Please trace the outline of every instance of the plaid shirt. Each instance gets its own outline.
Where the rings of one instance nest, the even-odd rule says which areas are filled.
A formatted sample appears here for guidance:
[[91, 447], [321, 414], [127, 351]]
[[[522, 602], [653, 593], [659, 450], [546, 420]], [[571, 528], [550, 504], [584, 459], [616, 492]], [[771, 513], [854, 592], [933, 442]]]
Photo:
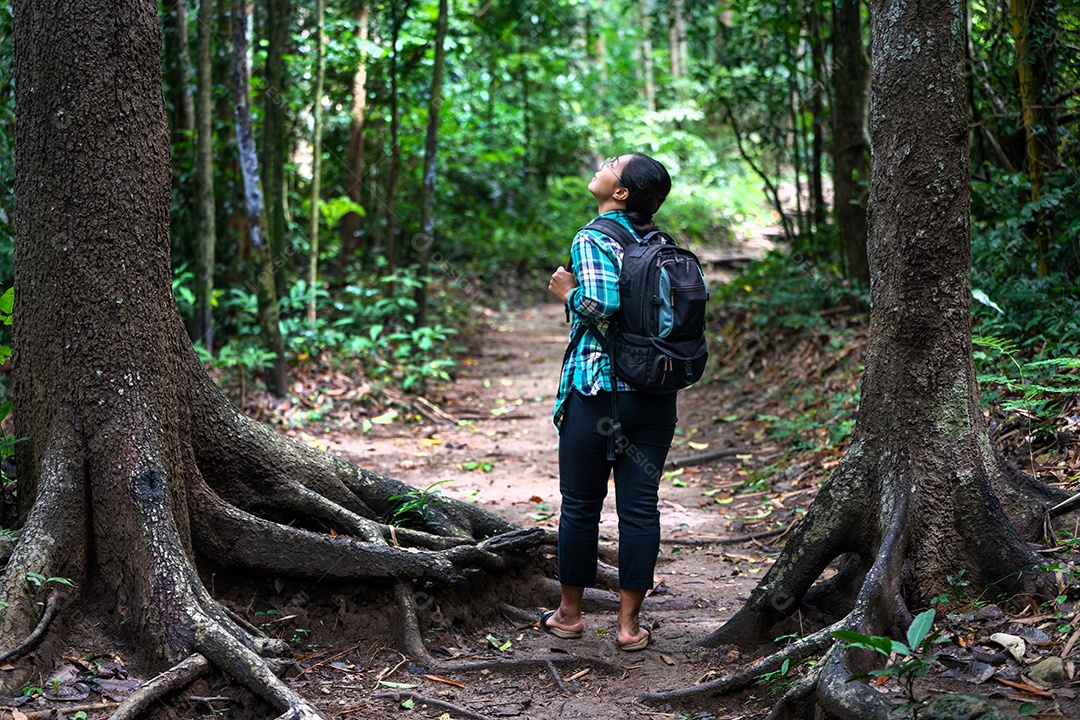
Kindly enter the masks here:
[[[610, 323], [609, 319], [619, 308], [618, 280], [621, 268], [623, 251], [618, 242], [597, 230], [583, 228], [574, 238], [571, 250], [572, 269], [578, 284], [569, 294], [567, 302], [571, 317], [570, 340], [574, 337], [580, 327], [594, 320], [600, 332], [606, 336]], [[611, 389], [610, 360], [596, 339], [586, 332], [573, 350], [562, 369], [553, 420], [556, 427], [561, 427], [564, 411], [564, 404], [573, 389], [588, 397]], [[601, 217], [614, 219], [637, 236], [624, 210], [615, 210], [604, 213]], [[619, 392], [632, 389], [616, 378]]]

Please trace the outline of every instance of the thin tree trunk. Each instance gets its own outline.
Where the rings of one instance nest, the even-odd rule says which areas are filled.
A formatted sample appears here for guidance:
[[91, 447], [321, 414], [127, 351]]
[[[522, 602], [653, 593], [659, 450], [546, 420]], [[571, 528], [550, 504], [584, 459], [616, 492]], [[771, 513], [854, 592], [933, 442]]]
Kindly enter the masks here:
[[794, 175], [795, 214], [799, 234], [805, 237], [807, 220], [803, 211], [802, 202], [803, 129], [800, 94], [798, 85], [799, 69], [795, 51], [785, 33], [785, 46], [786, 54], [790, 61], [788, 76], [789, 98], [789, 116], [791, 124], [790, 130], [792, 142], [792, 168]]
[[313, 108], [313, 152], [310, 209], [310, 250], [308, 274], [308, 289], [311, 295], [308, 306], [307, 321], [313, 326], [316, 321], [316, 295], [318, 276], [321, 165], [322, 123], [322, 100], [325, 68], [324, 47], [325, 14], [324, 0], [316, 0], [316, 73]]
[[233, 75], [236, 107], [237, 141], [244, 184], [248, 226], [256, 266], [259, 270], [255, 285], [258, 307], [260, 328], [268, 349], [275, 357], [266, 374], [269, 389], [277, 396], [283, 396], [287, 389], [287, 366], [279, 318], [274, 274], [269, 245], [266, 238], [266, 210], [259, 176], [258, 159], [252, 126], [249, 81], [250, 67], [248, 57], [248, 19], [247, 0], [232, 0]]
[[866, 199], [862, 184], [869, 179], [868, 145], [866, 131], [867, 74], [863, 47], [860, 3], [856, 0], [835, 0], [833, 7], [833, 160], [834, 210], [848, 276], [868, 286], [870, 279], [867, 255], [867, 224]]
[[[355, 19], [357, 41], [361, 49], [359, 58], [352, 82], [351, 118], [349, 135], [347, 195], [352, 202], [362, 206], [362, 195], [364, 172], [364, 149], [366, 132], [367, 80], [367, 61], [368, 55], [366, 47], [369, 39], [369, 4], [367, 0], [359, 0], [356, 10]], [[348, 212], [343, 217], [341, 223], [342, 246], [341, 257], [346, 264], [353, 259], [358, 247], [361, 215], [356, 212]]]
[[448, 25], [448, 0], [440, 0], [435, 40], [435, 49], [425, 146], [421, 227], [420, 241], [417, 248], [419, 253], [419, 280], [416, 297], [417, 306], [416, 327], [424, 327], [427, 323], [428, 287], [430, 267], [431, 250], [435, 237], [435, 200], [438, 135], [442, 102], [442, 88], [445, 59], [444, 48]]
[[195, 109], [190, 87], [190, 60], [185, 0], [174, 0], [165, 8], [165, 17], [167, 28], [165, 33], [166, 49], [166, 61], [169, 68], [169, 78], [172, 94], [171, 100], [173, 107], [172, 123], [174, 143], [178, 142], [185, 132], [191, 133], [195, 126]]
[[[1026, 146], [1026, 166], [1030, 187], [1029, 199], [1033, 203], [1039, 202], [1044, 191], [1046, 170], [1057, 165], [1057, 129], [1056, 114], [1046, 101], [1055, 95], [1053, 67], [1054, 48], [1049, 19], [1057, 15], [1053, 0], [1010, 0], [1011, 26], [1016, 54], [1016, 65]], [[1036, 275], [1041, 278], [1049, 275], [1048, 253], [1050, 244], [1051, 230], [1045, 211], [1039, 210], [1035, 215], [1032, 231], [1036, 245]], [[1050, 34], [1051, 40], [1044, 40]]]
[[655, 95], [655, 82], [653, 62], [653, 54], [651, 34], [651, 16], [649, 8], [649, 0], [639, 0], [639, 16], [641, 24], [641, 35], [642, 39], [641, 50], [641, 66], [643, 70], [643, 85], [646, 108], [649, 112], [655, 112], [656, 108]]
[[392, 22], [390, 68], [390, 81], [391, 125], [390, 130], [391, 152], [390, 165], [386, 184], [385, 211], [385, 249], [389, 272], [393, 272], [397, 263], [396, 223], [395, 208], [396, 188], [400, 164], [400, 147], [398, 139], [400, 127], [400, 108], [397, 45], [401, 28], [407, 16], [411, 2], [406, 2], [399, 10], [395, 10]]
[[200, 0], [198, 14], [197, 51], [197, 80], [198, 94], [196, 111], [197, 125], [196, 181], [198, 199], [197, 226], [196, 309], [194, 338], [202, 341], [208, 352], [213, 353], [213, 303], [215, 252], [216, 241], [213, 150], [213, 117], [212, 47], [214, 14], [214, 0]]
[[679, 38], [679, 25], [681, 21], [682, 0], [676, 0], [669, 7], [668, 41], [670, 72], [673, 80], [679, 80], [683, 75], [683, 64], [680, 54], [682, 47]]
[[826, 221], [826, 206], [823, 187], [823, 163], [825, 126], [823, 100], [825, 77], [825, 44], [821, 34], [821, 14], [819, 0], [809, 0], [810, 8], [810, 21], [809, 25], [812, 69], [810, 76], [812, 84], [811, 97], [812, 130], [813, 136], [812, 143], [810, 177], [811, 209], [814, 231], [819, 232], [824, 228]]
[[277, 297], [281, 297], [287, 292], [289, 263], [289, 254], [286, 249], [287, 222], [286, 217], [286, 189], [285, 162], [287, 153], [285, 136], [286, 82], [284, 59], [289, 39], [291, 0], [268, 0], [266, 30], [268, 43], [265, 70], [265, 89], [263, 93], [263, 112], [264, 116], [262, 161], [265, 165], [264, 185], [269, 189], [267, 206], [268, 220], [267, 232], [269, 251], [271, 255]]

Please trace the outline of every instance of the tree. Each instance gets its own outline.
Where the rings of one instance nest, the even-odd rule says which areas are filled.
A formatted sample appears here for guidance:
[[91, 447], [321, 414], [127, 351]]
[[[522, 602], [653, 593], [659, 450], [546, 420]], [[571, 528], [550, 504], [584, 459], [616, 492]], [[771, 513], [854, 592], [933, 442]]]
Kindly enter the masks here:
[[[358, 0], [354, 18], [356, 26], [356, 38], [359, 49], [359, 56], [353, 76], [348, 153], [348, 172], [346, 180], [346, 191], [349, 198], [356, 206], [360, 206], [361, 200], [362, 181], [364, 172], [364, 142], [366, 122], [367, 93], [366, 89], [369, 28], [368, 27], [369, 5], [367, 0]], [[341, 255], [348, 260], [355, 254], [360, 226], [360, 214], [354, 210], [343, 215], [341, 222]]]
[[432, 76], [425, 144], [423, 190], [421, 206], [421, 227], [420, 242], [418, 247], [420, 276], [416, 296], [417, 309], [416, 322], [417, 327], [425, 327], [428, 308], [428, 275], [430, 266], [431, 248], [434, 242], [435, 232], [436, 171], [437, 163], [438, 135], [442, 103], [442, 89], [445, 59], [445, 39], [448, 27], [448, 0], [440, 0], [436, 29]]
[[260, 182], [258, 156], [256, 152], [250, 100], [248, 46], [248, 21], [247, 0], [232, 0], [231, 14], [233, 47], [232, 51], [237, 143], [244, 188], [247, 228], [251, 243], [254, 265], [258, 272], [255, 281], [259, 325], [267, 350], [273, 356], [266, 373], [267, 387], [277, 396], [284, 396], [287, 390], [288, 372], [278, 306], [278, 266], [283, 256], [273, 252], [272, 234], [269, 230], [262, 186]]
[[[848, 682], [852, 674], [869, 670], [868, 654], [833, 642], [830, 632], [842, 628], [873, 635], [898, 635], [930, 597], [949, 591], [945, 578], [963, 569], [972, 583], [1026, 596], [1040, 590], [1039, 560], [1023, 537], [1040, 526], [1045, 507], [1058, 493], [1014, 469], [992, 448], [979, 400], [972, 355], [969, 214], [970, 188], [962, 6], [941, 2], [912, 4], [891, 0], [872, 0], [873, 62], [871, 128], [874, 149], [870, 201], [871, 334], [855, 430], [850, 449], [743, 608], [704, 642], [709, 645], [759, 646], [779, 634], [778, 624], [798, 609], [824, 616], [824, 627], [734, 676], [685, 691], [647, 696], [654, 700], [721, 692], [749, 684], [760, 673], [779, 668], [784, 660], [824, 651], [823, 659], [780, 702], [775, 714], [816, 702], [830, 717], [864, 720], [890, 717], [891, 704], [867, 685]], [[840, 570], [834, 577], [814, 585], [828, 565], [839, 558]]]
[[[159, 671], [174, 663], [189, 676], [212, 665], [227, 672], [293, 719], [319, 715], [270, 671], [284, 645], [237, 621], [210, 593], [197, 572], [197, 561], [238, 572], [366, 582], [457, 581], [458, 569], [469, 566], [495, 570], [517, 560], [505, 553], [536, 538], [467, 503], [446, 501], [429, 510], [418, 529], [392, 529], [377, 520], [393, 511], [388, 498], [409, 488], [288, 440], [246, 417], [230, 404], [204, 371], [193, 350], [171, 294], [169, 255], [169, 138], [163, 101], [157, 4], [125, 0], [90, 0], [60, 9], [31, 0], [15, 2], [17, 145], [14, 371], [16, 434], [28, 438], [17, 445], [19, 513], [18, 544], [0, 574], [0, 635], [5, 647], [37, 626], [32, 639], [45, 634], [44, 658], [62, 643], [49, 631], [50, 622], [64, 622], [64, 606], [95, 602], [103, 617], [128, 618], [115, 631], [130, 634], [143, 667]], [[15, 671], [3, 674], [8, 691], [26, 681], [34, 670], [21, 658]], [[26, 580], [31, 573], [71, 581], [37, 588]], [[137, 711], [131, 700], [112, 717], [129, 718]], [[47, 607], [38, 623], [39, 600]]]
[[214, 0], [200, 0], [198, 12], [197, 51], [197, 82], [198, 94], [196, 106], [197, 138], [196, 166], [197, 200], [196, 244], [197, 254], [196, 307], [193, 336], [202, 341], [207, 350], [212, 353], [214, 348], [213, 329], [213, 301], [216, 240], [213, 153], [213, 109], [212, 46], [214, 15]]
[[316, 73], [313, 104], [312, 173], [310, 204], [308, 289], [310, 296], [308, 307], [307, 320], [313, 326], [316, 322], [316, 291], [318, 280], [319, 235], [322, 138], [322, 102], [325, 68], [325, 17], [324, 0], [316, 0]]
[[856, 0], [839, 0], [833, 4], [833, 48], [834, 59], [833, 82], [833, 173], [835, 222], [839, 232], [848, 276], [867, 286], [870, 280], [867, 258], [867, 222], [863, 183], [867, 181], [869, 147], [866, 131], [867, 72], [864, 51], [860, 1]]
[[267, 230], [275, 280], [274, 286], [279, 299], [288, 292], [287, 254], [286, 185], [285, 164], [287, 159], [286, 124], [286, 88], [287, 78], [285, 56], [290, 39], [291, 13], [291, 0], [267, 0], [266, 28], [268, 44], [265, 67], [265, 86], [263, 94], [263, 146], [262, 161], [265, 167], [264, 186], [268, 191], [267, 213], [268, 217]]

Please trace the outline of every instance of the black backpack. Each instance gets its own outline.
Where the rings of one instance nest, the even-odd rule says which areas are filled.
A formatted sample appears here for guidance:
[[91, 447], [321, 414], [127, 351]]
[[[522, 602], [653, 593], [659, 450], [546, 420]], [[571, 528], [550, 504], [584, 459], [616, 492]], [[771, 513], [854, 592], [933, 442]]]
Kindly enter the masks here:
[[[654, 394], [674, 392], [695, 383], [703, 374], [708, 355], [705, 334], [705, 310], [708, 294], [700, 262], [694, 253], [677, 245], [669, 235], [660, 231], [651, 232], [640, 242], [621, 224], [608, 218], [597, 218], [586, 228], [598, 231], [618, 242], [624, 250], [619, 280], [620, 309], [612, 319], [607, 338], [591, 323], [583, 324], [567, 349], [566, 360], [585, 332], [589, 332], [607, 352], [611, 361], [613, 390], [617, 388], [615, 375], [637, 391]], [[609, 461], [625, 443], [618, 420], [617, 402], [613, 391], [612, 433], [609, 445]]]

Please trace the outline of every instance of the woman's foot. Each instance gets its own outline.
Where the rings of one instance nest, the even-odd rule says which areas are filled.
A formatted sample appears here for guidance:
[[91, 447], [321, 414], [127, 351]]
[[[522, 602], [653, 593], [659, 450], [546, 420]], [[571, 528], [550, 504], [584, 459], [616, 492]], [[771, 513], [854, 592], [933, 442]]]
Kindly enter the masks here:
[[575, 621], [570, 621], [561, 613], [561, 609], [547, 611], [541, 614], [538, 623], [539, 628], [563, 639], [576, 639], [582, 636], [584, 628], [583, 622], [579, 616]]
[[651, 631], [648, 626], [638, 625], [636, 632], [632, 632], [619, 628], [617, 631], [617, 639], [618, 645], [621, 650], [630, 652], [643, 650], [647, 647], [651, 640]]

